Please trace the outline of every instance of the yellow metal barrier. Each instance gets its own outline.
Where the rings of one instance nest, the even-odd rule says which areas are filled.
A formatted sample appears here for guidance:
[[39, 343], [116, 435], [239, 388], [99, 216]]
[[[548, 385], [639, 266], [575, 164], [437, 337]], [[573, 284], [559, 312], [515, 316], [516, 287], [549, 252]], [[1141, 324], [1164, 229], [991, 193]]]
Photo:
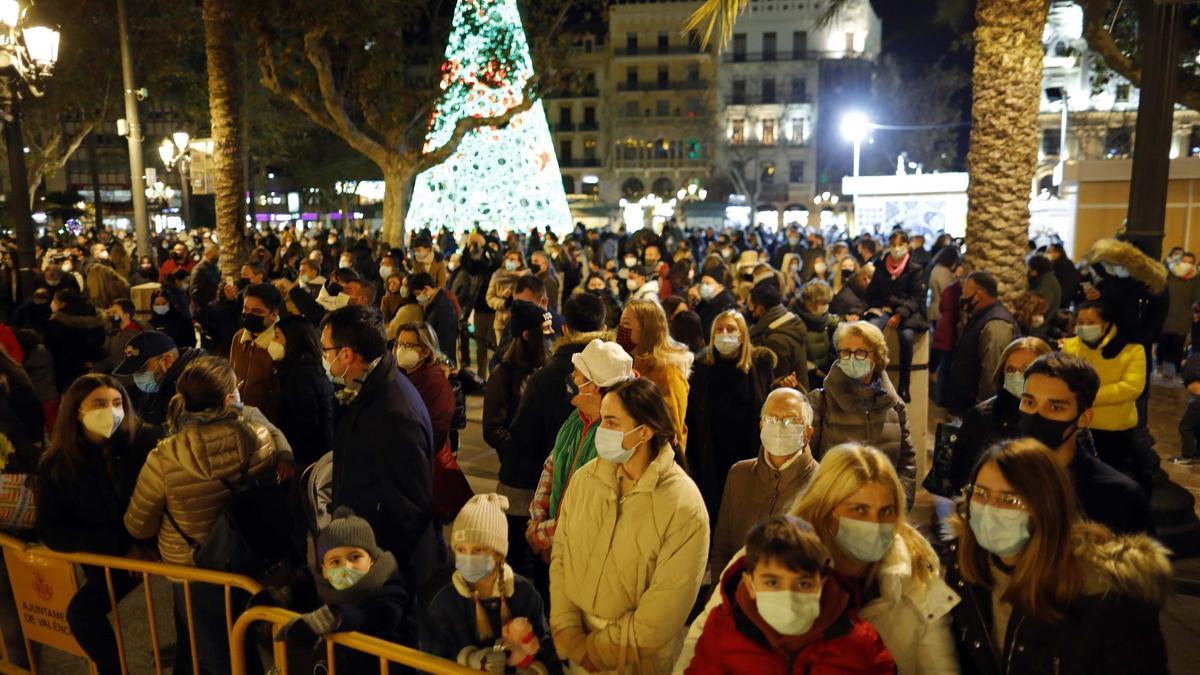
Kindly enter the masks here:
[[[450, 661], [420, 651], [356, 632], [344, 632], [325, 636], [329, 675], [336, 675], [335, 646], [341, 646], [378, 657], [380, 665], [380, 674], [387, 675], [390, 662], [413, 668], [423, 672], [451, 675], [478, 675], [479, 671], [467, 668]], [[246, 610], [235, 623], [230, 643], [233, 660], [233, 675], [246, 675], [245, 642], [248, 629], [254, 623], [260, 621], [270, 623], [272, 635], [277, 628], [301, 615], [281, 608], [258, 606]], [[274, 660], [276, 672], [286, 675], [288, 671], [286, 649], [284, 644], [276, 642], [274, 646]]]
[[[119, 614], [116, 610], [118, 603], [112, 579], [112, 570], [119, 570], [141, 575], [146, 599], [148, 623], [156, 674], [162, 675], [163, 669], [153, 599], [150, 586], [150, 576], [158, 576], [183, 585], [189, 642], [193, 672], [200, 672], [192, 608], [192, 583], [201, 583], [224, 587], [226, 628], [232, 644], [235, 627], [231, 602], [231, 589], [236, 588], [252, 595], [263, 590], [261, 585], [248, 577], [187, 566], [86, 553], [71, 553], [57, 552], [40, 545], [32, 545], [0, 532], [0, 546], [6, 551], [103, 569], [111, 606], [118, 651], [123, 675], [128, 675], [124, 640]], [[0, 672], [36, 675], [37, 669], [30, 639], [23, 635], [30, 665], [28, 670], [12, 663], [0, 633]], [[177, 645], [182, 636], [176, 636]]]

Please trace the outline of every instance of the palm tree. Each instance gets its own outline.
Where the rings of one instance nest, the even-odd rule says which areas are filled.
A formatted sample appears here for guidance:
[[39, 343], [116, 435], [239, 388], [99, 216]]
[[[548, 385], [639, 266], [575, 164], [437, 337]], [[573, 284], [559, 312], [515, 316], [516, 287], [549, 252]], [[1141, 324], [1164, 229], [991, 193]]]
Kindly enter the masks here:
[[234, 7], [234, 0], [203, 0], [202, 10], [207, 62], [209, 99], [213, 143], [214, 181], [217, 236], [220, 249], [220, 266], [223, 277], [235, 276], [243, 258], [245, 223], [245, 197], [244, 150], [242, 132], [242, 80], [238, 68]]
[[[1036, 166], [1039, 137], [1037, 123], [1041, 91], [1043, 56], [1041, 39], [1048, 13], [1047, 0], [977, 0], [975, 8], [975, 58], [973, 76], [972, 128], [967, 161], [970, 177], [967, 240], [967, 263], [971, 269], [987, 269], [997, 276], [1003, 298], [1010, 299], [1024, 289], [1024, 256], [1029, 224], [1029, 203]], [[706, 0], [689, 21], [687, 28], [701, 27], [705, 42], [713, 35], [722, 45], [730, 38], [737, 15], [749, 0]], [[822, 22], [834, 16], [851, 0], [831, 0]]]

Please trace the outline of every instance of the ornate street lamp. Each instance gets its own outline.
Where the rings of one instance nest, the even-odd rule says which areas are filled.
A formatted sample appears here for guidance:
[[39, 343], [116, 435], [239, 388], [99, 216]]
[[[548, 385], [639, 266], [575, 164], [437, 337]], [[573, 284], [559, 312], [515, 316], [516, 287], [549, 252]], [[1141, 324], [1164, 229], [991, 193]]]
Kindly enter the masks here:
[[181, 217], [185, 229], [190, 229], [191, 212], [190, 207], [190, 138], [187, 132], [180, 131], [172, 134], [171, 138], [164, 138], [159, 147], [159, 155], [165, 167], [169, 170], [177, 170], [180, 176], [181, 192]]
[[8, 157], [12, 191], [8, 200], [18, 245], [17, 257], [21, 295], [27, 298], [33, 291], [35, 260], [34, 227], [30, 211], [28, 182], [23, 139], [20, 122], [22, 100], [39, 97], [44, 93], [42, 87], [51, 74], [58, 57], [60, 35], [57, 31], [43, 27], [26, 27], [21, 25], [24, 14], [17, 0], [0, 0], [0, 121], [3, 125]]

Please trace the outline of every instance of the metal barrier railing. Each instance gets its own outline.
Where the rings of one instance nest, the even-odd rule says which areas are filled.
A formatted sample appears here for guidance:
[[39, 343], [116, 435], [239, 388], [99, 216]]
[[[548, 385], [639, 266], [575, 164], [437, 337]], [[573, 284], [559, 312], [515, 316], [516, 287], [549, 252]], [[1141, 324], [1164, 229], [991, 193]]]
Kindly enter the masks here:
[[[420, 671], [442, 675], [477, 675], [479, 671], [464, 667], [454, 662], [420, 651], [356, 632], [332, 633], [325, 637], [326, 655], [329, 675], [336, 675], [335, 646], [341, 646], [379, 658], [380, 674], [387, 675], [390, 663], [414, 668]], [[246, 675], [245, 644], [248, 629], [253, 624], [260, 621], [270, 623], [272, 635], [277, 628], [301, 615], [278, 607], [255, 606], [246, 610], [235, 623], [230, 643], [233, 660], [233, 675]], [[274, 642], [274, 661], [276, 672], [286, 675], [288, 671], [286, 644]]]
[[[162, 675], [163, 669], [153, 596], [150, 585], [151, 576], [161, 577], [183, 585], [191, 659], [192, 672], [200, 672], [194, 620], [192, 612], [192, 584], [199, 583], [223, 587], [226, 625], [226, 629], [232, 641], [235, 626], [231, 598], [232, 589], [236, 588], [252, 595], [264, 590], [259, 583], [248, 577], [187, 566], [78, 552], [74, 553], [57, 552], [40, 545], [30, 544], [0, 532], [0, 546], [7, 552], [70, 563], [74, 565], [85, 565], [103, 568], [112, 613], [122, 674], [128, 675], [125, 643], [112, 576], [113, 569], [141, 575], [145, 595], [149, 632], [156, 674]], [[31, 667], [26, 669], [12, 662], [3, 643], [3, 634], [0, 632], [0, 672], [37, 674], [37, 666], [29, 635], [22, 635]], [[182, 636], [176, 636], [177, 645]]]

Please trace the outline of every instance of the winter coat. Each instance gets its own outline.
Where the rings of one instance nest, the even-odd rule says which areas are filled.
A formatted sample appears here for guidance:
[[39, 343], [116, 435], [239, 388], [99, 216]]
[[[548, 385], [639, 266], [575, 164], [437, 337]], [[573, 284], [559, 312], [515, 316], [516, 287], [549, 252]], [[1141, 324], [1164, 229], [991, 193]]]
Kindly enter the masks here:
[[511, 487], [522, 487], [506, 482], [512, 480], [521, 482], [532, 471], [524, 455], [513, 455], [514, 464], [509, 463], [510, 450], [514, 447], [512, 441], [512, 423], [522, 401], [525, 384], [533, 371], [528, 367], [515, 365], [503, 360], [492, 372], [485, 385], [482, 419], [482, 430], [484, 441], [496, 451], [500, 462], [500, 482]]
[[[1095, 243], [1084, 259], [1091, 265], [1094, 283], [1101, 296], [1106, 318], [1117, 325], [1119, 331], [1125, 339], [1147, 346], [1156, 340], [1161, 331], [1169, 309], [1169, 300], [1167, 296], [1167, 270], [1161, 263], [1148, 257], [1132, 244], [1112, 239], [1101, 239]], [[1108, 275], [1103, 263], [1125, 267], [1129, 272], [1130, 277], [1124, 278]]]
[[1020, 401], [1001, 387], [996, 395], [967, 410], [965, 414], [952, 452], [950, 478], [955, 493], [969, 482], [975, 463], [984, 451], [996, 443], [1020, 436], [1018, 428]]
[[996, 301], [986, 307], [978, 308], [969, 318], [955, 344], [950, 359], [947, 407], [957, 413], [961, 413], [980, 400], [992, 397], [997, 388], [994, 376], [1004, 350], [1020, 332], [1013, 316], [1001, 302]]
[[507, 324], [510, 316], [510, 309], [516, 282], [522, 274], [529, 273], [525, 270], [511, 271], [502, 268], [495, 271], [487, 287], [485, 296], [488, 307], [496, 313], [493, 325], [497, 344], [504, 328]]
[[[394, 315], [389, 321], [386, 327], [386, 334], [389, 340], [395, 340], [398, 336], [400, 327], [408, 323], [420, 323], [424, 321], [423, 309], [416, 301], [403, 304], [398, 308]], [[441, 340], [441, 336], [439, 334], [439, 344]]]
[[447, 376], [441, 365], [429, 359], [412, 372], [403, 372], [419, 393], [429, 413], [433, 435], [433, 446], [436, 452], [445, 446], [448, 441], [453, 422], [454, 413], [457, 405], [454, 393]]
[[908, 504], [912, 504], [916, 471], [915, 453], [908, 424], [906, 407], [886, 375], [878, 374], [870, 385], [851, 380], [840, 368], [834, 367], [825, 379], [824, 388], [808, 393], [814, 414], [812, 425], [814, 429], [810, 444], [814, 457], [819, 461], [829, 449], [846, 442], [858, 442], [868, 444], [882, 451], [892, 462], [904, 486]]
[[1168, 277], [1167, 288], [1169, 303], [1166, 319], [1163, 325], [1163, 333], [1177, 335], [1190, 335], [1192, 326], [1193, 305], [1200, 301], [1200, 275], [1193, 274], [1190, 278], [1185, 279], [1173, 274]]
[[1082, 429], [1076, 436], [1076, 451], [1071, 463], [1067, 468], [1082, 515], [1091, 521], [1099, 523], [1120, 534], [1145, 533], [1154, 535], [1154, 523], [1149, 499], [1141, 488], [1133, 479], [1097, 458], [1091, 433]]
[[275, 363], [269, 352], [261, 343], [267, 336], [254, 336], [248, 330], [243, 328], [234, 335], [229, 349], [229, 360], [241, 384], [239, 388], [243, 402], [260, 409], [272, 421], [276, 420], [280, 395], [280, 384], [275, 371]]
[[732, 466], [725, 481], [720, 510], [716, 523], [710, 560], [710, 570], [723, 570], [744, 543], [746, 536], [755, 524], [770, 516], [786, 513], [791, 507], [795, 499], [808, 485], [818, 465], [807, 448], [776, 469], [769, 461], [765, 450], [760, 449], [756, 458], [742, 460]]
[[435, 286], [438, 290], [447, 288], [448, 274], [446, 262], [433, 255], [429, 263], [422, 263], [414, 258], [412, 261], [412, 274], [428, 273], [433, 279]]
[[776, 354], [777, 361], [774, 373], [776, 378], [784, 377], [794, 372], [799, 379], [801, 389], [807, 389], [806, 375], [808, 359], [807, 348], [807, 329], [803, 320], [780, 305], [767, 310], [754, 324], [749, 331], [750, 339], [755, 346], [766, 347]]
[[677, 638], [697, 597], [704, 570], [709, 541], [708, 517], [699, 491], [675, 461], [673, 450], [664, 446], [635, 485], [619, 485], [619, 466], [598, 458], [581, 468], [570, 483], [559, 515], [551, 562], [550, 624], [558, 656], [578, 666], [586, 654], [592, 663], [610, 672], [628, 664], [632, 672], [647, 674], [668, 673], [675, 659]]
[[300, 470], [314, 462], [332, 448], [334, 422], [333, 415], [333, 386], [320, 365], [313, 363], [298, 363], [287, 367], [286, 359], [278, 370], [279, 386], [279, 403], [274, 422], [290, 441]]
[[[950, 616], [951, 609], [959, 602], [959, 596], [943, 581], [939, 559], [933, 548], [910, 526], [904, 525], [911, 537], [894, 536], [892, 545], [879, 563], [875, 581], [877, 592], [859, 611], [859, 616], [872, 625], [879, 634], [893, 659], [899, 673], [921, 675], [958, 675], [959, 671]], [[696, 645], [709, 615], [721, 602], [719, 594], [714, 593], [688, 630], [680, 657], [673, 672], [682, 674], [692, 661]]]
[[689, 440], [687, 456], [690, 471], [704, 499], [711, 521], [716, 521], [729, 469], [740, 461], [753, 458], [759, 450], [759, 417], [763, 403], [771, 388], [775, 359], [774, 353], [763, 347], [754, 347], [750, 372], [742, 372], [734, 361], [713, 353], [710, 346], [697, 361], [690, 379], [686, 418]]
[[148, 319], [151, 329], [164, 333], [174, 341], [177, 347], [184, 348], [194, 347], [196, 343], [194, 325], [191, 319], [180, 312], [177, 308], [171, 305], [166, 314], [161, 315], [153, 312]]
[[960, 661], [965, 675], [1000, 675], [1004, 673], [1054, 673], [1058, 675], [1084, 675], [1167, 674], [1167, 654], [1159, 622], [1159, 613], [1170, 587], [1172, 570], [1165, 548], [1147, 535], [1113, 536], [1093, 531], [1076, 532], [1072, 540], [1084, 580], [1082, 593], [1065, 610], [1065, 618], [1056, 622], [1042, 621], [1026, 615], [1020, 608], [1013, 606], [1001, 652], [997, 654], [992, 637], [993, 615], [991, 589], [964, 581], [956, 557], [957, 542], [949, 545], [946, 554], [947, 582], [962, 596], [962, 602], [953, 610], [954, 632]]
[[[385, 551], [360, 580], [348, 589], [337, 591], [317, 569], [313, 570], [318, 596], [339, 619], [334, 629], [337, 633], [354, 631], [396, 644], [415, 649], [419, 646], [412, 596], [402, 579], [393, 553]], [[380, 673], [378, 658], [360, 651], [335, 645], [334, 662], [338, 671], [348, 673]], [[394, 663], [389, 665], [389, 674], [394, 675], [413, 672]], [[322, 657], [326, 649], [320, 645]]]
[[1135, 427], [1138, 423], [1137, 399], [1145, 388], [1147, 380], [1145, 348], [1139, 344], [1125, 344], [1114, 356], [1108, 353], [1114, 350], [1106, 348], [1115, 340], [1120, 340], [1115, 330], [1110, 329], [1097, 348], [1091, 348], [1076, 336], [1066, 338], [1061, 349], [1064, 353], [1079, 357], [1086, 361], [1099, 374], [1100, 384], [1093, 406], [1094, 412], [1091, 428], [1104, 431], [1119, 431]]
[[110, 307], [117, 299], [130, 297], [130, 287], [128, 281], [114, 270], [111, 266], [103, 263], [92, 264], [86, 278], [87, 292], [95, 306], [105, 308]]
[[492, 312], [496, 310], [488, 305], [486, 294], [493, 274], [500, 266], [497, 252], [485, 246], [481, 246], [477, 255], [472, 253], [470, 247], [463, 251], [461, 258], [462, 268], [465, 273], [461, 289], [455, 288], [455, 292], [466, 314], [471, 310], [482, 312]]
[[148, 455], [161, 438], [161, 429], [151, 425], [140, 425], [132, 439], [121, 433], [114, 435], [107, 458], [101, 448], [81, 439], [84, 463], [73, 472], [56, 471], [53, 463], [44, 460], [38, 467], [38, 493], [36, 530], [39, 539], [54, 551], [85, 552], [115, 556], [125, 556], [135, 542], [125, 528], [123, 519], [143, 465]]
[[1030, 291], [1037, 294], [1046, 299], [1047, 307], [1043, 315], [1046, 321], [1050, 321], [1057, 313], [1061, 307], [1063, 295], [1061, 286], [1056, 276], [1051, 273], [1044, 273], [1038, 275], [1030, 284]]
[[830, 313], [841, 317], [849, 315], [863, 316], [869, 308], [867, 302], [862, 293], [855, 289], [853, 281], [844, 283], [831, 302]]
[[372, 526], [380, 547], [396, 554], [401, 577], [410, 589], [425, 583], [440, 561], [440, 538], [435, 530], [431, 496], [432, 464], [434, 452], [431, 423], [423, 401], [409, 380], [398, 371], [391, 353], [385, 352], [365, 378], [357, 394], [349, 402], [336, 405], [333, 447], [333, 508], [349, 506]]
[[929, 287], [931, 301], [927, 311], [928, 320], [936, 325], [941, 314], [941, 304], [940, 300], [944, 289], [955, 283], [957, 279], [953, 271], [945, 265], [939, 264], [934, 266], [930, 272]]
[[[479, 634], [475, 599], [471, 587], [458, 572], [453, 573], [451, 580], [435, 594], [424, 614], [421, 626], [421, 647], [424, 651], [455, 662], [465, 648], [480, 648], [491, 647], [502, 632], [504, 614], [514, 618], [523, 617], [529, 621], [541, 646], [535, 660], [545, 665], [556, 664], [554, 648], [541, 597], [531, 581], [515, 573], [506, 563], [496, 581], [496, 591], [493, 597], [480, 600], [494, 632], [492, 639], [481, 639]], [[502, 594], [504, 598], [503, 609], [498, 597]]]
[[606, 339], [611, 336], [603, 332], [570, 334], [558, 340], [546, 365], [528, 377], [518, 404], [514, 404], [513, 416], [508, 427], [511, 442], [504, 457], [502, 482], [515, 488], [532, 489], [536, 487], [545, 459], [553, 450], [559, 430], [574, 409], [566, 389], [567, 380], [575, 370], [571, 357], [580, 353], [594, 339]]
[[[183, 535], [196, 542], [204, 542], [231, 491], [222, 480], [234, 482], [244, 473], [254, 476], [273, 469], [276, 461], [276, 446], [266, 426], [241, 421], [241, 411], [232, 405], [221, 410], [182, 414], [176, 432], [164, 439], [150, 452], [138, 477], [136, 487], [124, 518], [125, 527], [135, 539], [144, 540], [157, 536], [158, 550], [164, 562], [185, 565], [194, 565], [192, 548]], [[182, 533], [165, 517], [168, 510]]]
[[[832, 616], [838, 610], [831, 604], [837, 595], [844, 597], [850, 594], [847, 589], [836, 595], [832, 592], [839, 582], [832, 576], [826, 577], [822, 591], [820, 615], [816, 618], [814, 628], [802, 636], [783, 637], [777, 645], [769, 638], [760, 616], [751, 616], [737, 600], [737, 591], [748, 571], [747, 559], [743, 555], [726, 571], [718, 588], [722, 601], [709, 615], [697, 644], [694, 658], [685, 672], [689, 675], [732, 675], [746, 673], [760, 675], [835, 675], [864, 674], [893, 675], [896, 666], [876, 630], [858, 616], [857, 608], [851, 605]], [[798, 651], [790, 653], [782, 648], [790, 642], [807, 640]]]
[[60, 392], [64, 392], [75, 379], [90, 370], [90, 363], [105, 358], [104, 344], [106, 335], [106, 318], [90, 305], [65, 308], [52, 314], [43, 332], [44, 343], [54, 356], [56, 385]]
[[658, 387], [671, 414], [675, 429], [677, 441], [681, 452], [687, 452], [688, 430], [686, 424], [690, 385], [688, 381], [694, 357], [690, 352], [676, 352], [665, 358], [651, 358], [647, 356], [634, 357], [634, 369], [640, 376], [648, 379]]
[[549, 302], [548, 309], [553, 312], [559, 313], [562, 299], [562, 287], [560, 283], [558, 275], [552, 270], [544, 270], [546, 271], [537, 272], [536, 276], [543, 281], [547, 298]]
[[919, 332], [926, 330], [929, 324], [926, 315], [926, 286], [924, 269], [910, 258], [899, 275], [894, 279], [886, 267], [886, 255], [878, 258], [875, 262], [875, 271], [866, 291], [866, 300], [872, 308], [891, 307], [893, 313], [901, 316], [901, 327]]
[[638, 288], [630, 294], [629, 301], [640, 300], [652, 300], [656, 302], [660, 302], [660, 282], [656, 279], [651, 279]]
[[695, 309], [701, 320], [704, 335], [706, 339], [711, 335], [712, 326], [718, 316], [726, 310], [737, 307], [737, 300], [727, 289], [722, 291], [711, 300], [706, 301], [702, 300], [698, 303]]
[[456, 365], [458, 320], [458, 313], [447, 291], [439, 287], [433, 299], [423, 309], [424, 322], [429, 324], [434, 330], [440, 351], [444, 354], [452, 365]]
[[821, 380], [829, 371], [836, 357], [832, 341], [832, 335], [840, 321], [838, 317], [828, 312], [822, 315], [815, 315], [805, 310], [798, 301], [792, 309], [804, 322], [807, 330], [806, 335], [806, 349], [807, 359], [812, 368], [808, 373], [818, 375]]
[[932, 348], [947, 353], [952, 351], [958, 339], [958, 330], [962, 284], [957, 281], [945, 287], [938, 299], [939, 315], [933, 334]]

